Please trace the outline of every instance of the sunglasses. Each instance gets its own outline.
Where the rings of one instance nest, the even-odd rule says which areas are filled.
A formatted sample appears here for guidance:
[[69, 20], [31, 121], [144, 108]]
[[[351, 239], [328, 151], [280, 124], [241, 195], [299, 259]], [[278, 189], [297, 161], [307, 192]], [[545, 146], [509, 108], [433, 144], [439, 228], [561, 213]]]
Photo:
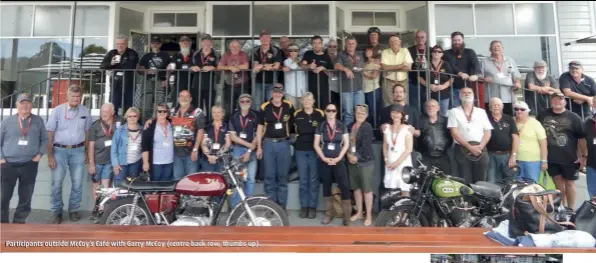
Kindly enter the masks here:
[[245, 103], [249, 103], [252, 101], [248, 100], [241, 100], [240, 103], [245, 104]]
[[334, 113], [338, 111], [335, 109], [326, 109], [325, 111], [330, 113]]
[[433, 50], [432, 53], [439, 53], [439, 54], [444, 52], [440, 50]]
[[166, 113], [169, 111], [165, 110], [159, 110], [156, 112], [161, 113]]
[[139, 116], [135, 115], [130, 115], [126, 117], [130, 118], [136, 118]]
[[526, 110], [527, 109], [520, 108], [516, 108], [513, 110], [518, 111], [520, 111], [525, 112]]
[[328, 48], [337, 48], [337, 45], [328, 45]]

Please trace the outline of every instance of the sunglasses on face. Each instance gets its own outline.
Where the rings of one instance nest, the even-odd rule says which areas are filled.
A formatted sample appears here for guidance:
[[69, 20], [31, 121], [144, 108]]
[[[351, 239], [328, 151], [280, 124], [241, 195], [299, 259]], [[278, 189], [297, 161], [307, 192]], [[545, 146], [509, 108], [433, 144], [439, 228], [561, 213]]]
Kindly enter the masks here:
[[165, 110], [159, 110], [156, 112], [161, 113], [166, 113], [169, 111]]
[[444, 52], [440, 50], [433, 50], [432, 53], [439, 53], [439, 54]]
[[337, 110], [335, 109], [326, 109], [326, 112], [333, 113], [337, 112]]
[[518, 111], [525, 112], [526, 110], [527, 109], [520, 108], [516, 108], [513, 110]]

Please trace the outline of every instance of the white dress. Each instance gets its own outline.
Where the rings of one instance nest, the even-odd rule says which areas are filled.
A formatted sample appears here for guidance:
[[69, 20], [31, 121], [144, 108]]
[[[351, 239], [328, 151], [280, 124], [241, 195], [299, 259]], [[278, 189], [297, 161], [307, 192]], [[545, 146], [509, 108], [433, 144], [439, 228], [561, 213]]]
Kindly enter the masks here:
[[[388, 163], [392, 163], [399, 159], [399, 158], [406, 149], [406, 135], [411, 134], [407, 126], [403, 126], [398, 133], [392, 133], [392, 125], [387, 125], [383, 132], [385, 139], [384, 143], [388, 145], [388, 151], [387, 149], [388, 157]], [[410, 154], [396, 169], [392, 170], [385, 168], [384, 182], [385, 188], [394, 189], [399, 188], [405, 191], [409, 191], [411, 185], [405, 183], [402, 178], [402, 171], [404, 167], [412, 167], [412, 159]], [[393, 146], [393, 140], [397, 135], [395, 146]], [[390, 150], [392, 146], [394, 149]]]

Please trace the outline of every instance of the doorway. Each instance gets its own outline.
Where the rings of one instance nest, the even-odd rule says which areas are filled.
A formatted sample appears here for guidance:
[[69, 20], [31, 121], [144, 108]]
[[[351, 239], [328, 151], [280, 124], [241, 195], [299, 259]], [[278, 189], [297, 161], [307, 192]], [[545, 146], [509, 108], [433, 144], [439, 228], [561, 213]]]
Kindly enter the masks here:
[[189, 34], [151, 34], [151, 37], [158, 36], [162, 41], [162, 45], [161, 50], [166, 52], [172, 57], [181, 51], [180, 50], [179, 41], [182, 36], [187, 36], [192, 39], [191, 49], [191, 53], [197, 50], [197, 33], [191, 33]]

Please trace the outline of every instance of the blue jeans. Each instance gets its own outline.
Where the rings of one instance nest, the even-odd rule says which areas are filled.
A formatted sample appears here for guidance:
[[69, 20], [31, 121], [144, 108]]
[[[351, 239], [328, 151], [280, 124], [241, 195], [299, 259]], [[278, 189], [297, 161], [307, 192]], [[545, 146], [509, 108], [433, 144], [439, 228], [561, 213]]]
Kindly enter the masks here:
[[185, 176], [191, 174], [196, 173], [198, 169], [197, 168], [197, 162], [191, 160], [191, 156], [190, 155], [188, 156], [174, 156], [173, 176], [173, 180], [179, 180]]
[[295, 151], [296, 163], [299, 175], [300, 181], [299, 192], [299, 196], [300, 204], [302, 208], [316, 208], [318, 203], [320, 180], [318, 173], [317, 160], [317, 154], [313, 151]]
[[264, 190], [269, 199], [278, 203], [280, 206], [285, 207], [287, 203], [288, 189], [288, 183], [289, 171], [291, 163], [291, 150], [289, 141], [274, 142], [264, 138], [263, 147], [263, 154], [264, 168]]
[[114, 177], [114, 186], [119, 187], [120, 185], [120, 181], [127, 177], [128, 176], [134, 176], [134, 177], [138, 176], [141, 170], [142, 166], [142, 159], [141, 159], [135, 163], [133, 163], [126, 165], [120, 165], [121, 169], [118, 175]]
[[540, 161], [532, 162], [522, 161], [518, 161], [519, 166], [520, 170], [519, 176], [520, 177], [515, 179], [530, 179], [537, 183], [540, 175], [541, 169], [541, 163]]
[[510, 155], [511, 154], [506, 154], [498, 155], [491, 153], [489, 153], [489, 159], [488, 177], [487, 177], [489, 182], [496, 182], [496, 181], [504, 179], [505, 177], [504, 173], [502, 172], [503, 170], [508, 168], [508, 162]]
[[342, 92], [341, 97], [342, 95], [342, 111], [344, 115], [343, 120], [343, 124], [347, 127], [353, 122], [354, 118], [354, 107], [358, 104], [364, 104], [365, 100], [364, 91], [355, 91], [353, 92]]
[[61, 215], [63, 211], [63, 202], [62, 191], [63, 181], [68, 171], [70, 172], [71, 182], [71, 188], [68, 212], [75, 212], [79, 210], [82, 198], [82, 190], [85, 166], [85, 148], [81, 147], [73, 149], [54, 147], [53, 149], [56, 166], [52, 171], [52, 185], [51, 210], [54, 215]]
[[377, 88], [376, 90], [366, 93], [365, 94], [365, 101], [368, 106], [369, 110], [369, 114], [368, 121], [373, 127], [378, 127], [377, 123], [380, 123], [380, 114], [382, 107], [382, 90], [381, 88]]
[[[253, 195], [255, 184], [255, 180], [258, 166], [257, 165], [256, 153], [252, 151], [249, 161], [244, 164], [247, 166], [248, 171], [247, 180], [244, 184], [244, 194], [246, 198], [247, 198]], [[232, 153], [233, 157], [238, 159], [247, 152], [248, 148], [241, 146], [236, 145], [232, 149]], [[237, 191], [233, 194], [231, 206], [234, 207], [241, 201]]]
[[171, 164], [153, 164], [151, 168], [152, 169], [151, 176], [151, 180], [154, 181], [169, 181], [172, 179], [173, 169], [173, 163], [169, 163]]
[[95, 172], [96, 172], [93, 178], [95, 182], [101, 183], [100, 180], [105, 180], [112, 179], [113, 171], [111, 163], [107, 163], [109, 164], [96, 164], [95, 167]]
[[214, 164], [210, 164], [208, 161], [207, 157], [205, 157], [200, 159], [201, 170], [199, 171], [204, 172], [221, 172], [222, 168], [222, 164], [219, 161]]
[[259, 111], [261, 104], [270, 99], [272, 95], [272, 91], [275, 86], [275, 84], [269, 84], [257, 83], [255, 84], [255, 88], [253, 91], [253, 109]]
[[439, 101], [440, 111], [440, 115], [446, 117], [448, 117], [448, 113], [449, 107], [450, 99], [443, 99]]
[[589, 198], [596, 196], [596, 169], [595, 169], [591, 167], [586, 167], [586, 172], [587, 188], [589, 196]]
[[457, 89], [453, 88], [453, 94], [451, 98], [449, 99], [453, 99], [452, 108], [459, 107], [461, 104], [461, 102], [459, 98], [460, 90], [462, 89]]
[[418, 111], [424, 111], [424, 107], [420, 107], [426, 102], [426, 90], [424, 86], [420, 86], [420, 89], [418, 85], [418, 84], [409, 83], [408, 97], [409, 101], [408, 105], [409, 105]]

